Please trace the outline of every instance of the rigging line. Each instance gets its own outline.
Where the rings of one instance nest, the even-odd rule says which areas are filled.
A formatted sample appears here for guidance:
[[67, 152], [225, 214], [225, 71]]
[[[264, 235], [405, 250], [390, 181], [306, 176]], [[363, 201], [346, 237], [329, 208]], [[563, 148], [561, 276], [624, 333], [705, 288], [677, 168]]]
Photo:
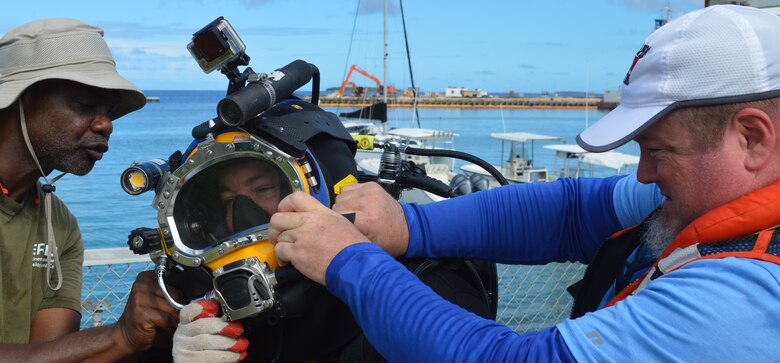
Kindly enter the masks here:
[[419, 110], [416, 106], [417, 102], [417, 89], [415, 86], [410, 55], [409, 46], [406, 27], [403, 6], [403, 0], [399, 0], [403, 29], [407, 60], [409, 68], [410, 77], [412, 88], [413, 100], [416, 119], [418, 129], [420, 126]]
[[503, 109], [504, 100], [501, 100], [501, 102], [499, 105], [500, 114], [501, 118], [502, 128], [503, 131], [502, 132], [506, 133], [506, 129], [504, 116]]
[[[357, 7], [355, 11], [355, 17], [353, 23], [352, 31], [351, 32], [349, 45], [347, 53], [345, 60], [342, 76], [341, 78], [342, 80], [346, 78], [347, 69], [349, 68], [349, 61], [353, 44], [355, 34], [356, 26], [360, 8], [361, 2], [362, 1], [358, 0], [357, 3]], [[340, 106], [337, 106], [336, 113], [338, 114]], [[341, 104], [339, 101], [339, 105]]]

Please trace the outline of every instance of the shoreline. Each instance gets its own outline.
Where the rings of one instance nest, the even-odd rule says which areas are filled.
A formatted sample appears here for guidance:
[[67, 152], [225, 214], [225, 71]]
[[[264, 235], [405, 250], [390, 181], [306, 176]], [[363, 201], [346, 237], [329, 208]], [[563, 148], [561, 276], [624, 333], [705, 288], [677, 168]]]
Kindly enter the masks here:
[[[601, 98], [593, 97], [565, 97], [554, 95], [552, 96], [524, 97], [476, 97], [472, 98], [456, 97], [420, 97], [416, 99], [411, 97], [388, 97], [387, 102], [387, 107], [392, 108], [446, 108], [478, 109], [578, 109], [609, 110], [617, 105], [607, 105]], [[375, 96], [363, 97], [336, 97], [330, 96], [320, 97], [318, 105], [328, 107], [354, 107], [361, 108], [385, 101], [382, 97]], [[304, 97], [305, 100], [310, 101], [310, 97]]]
[[[599, 108], [595, 105], [583, 106], [575, 105], [499, 105], [459, 104], [423, 104], [417, 103], [416, 108], [454, 108], [477, 109], [554, 109], [589, 109], [596, 110]], [[371, 103], [330, 103], [320, 102], [318, 105], [322, 107], [357, 107], [359, 108], [371, 106]], [[388, 103], [387, 108], [412, 108], [413, 104], [396, 104]]]

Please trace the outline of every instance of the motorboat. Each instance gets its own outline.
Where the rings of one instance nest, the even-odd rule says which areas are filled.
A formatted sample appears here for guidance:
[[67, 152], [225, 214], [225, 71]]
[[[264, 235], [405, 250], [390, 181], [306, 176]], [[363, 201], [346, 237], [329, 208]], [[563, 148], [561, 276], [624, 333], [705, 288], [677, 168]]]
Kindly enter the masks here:
[[[384, 133], [373, 135], [376, 140], [383, 141], [394, 140], [400, 143], [413, 148], [455, 150], [454, 141], [457, 134], [451, 131], [421, 128], [393, 128]], [[446, 182], [450, 179], [454, 165], [454, 159], [449, 157], [406, 155], [406, 160], [412, 161], [418, 165], [423, 165], [428, 175]], [[377, 175], [381, 161], [382, 150], [377, 149], [371, 150], [358, 149], [356, 156], [356, 162], [359, 170], [370, 175]]]
[[[563, 177], [579, 177], [584, 176], [591, 177], [599, 175], [600, 169], [607, 169], [615, 175], [627, 174], [636, 170], [636, 166], [639, 162], [639, 157], [634, 155], [613, 151], [598, 153], [588, 152], [577, 145], [573, 144], [555, 144], [553, 145], [545, 145], [544, 148], [555, 151], [555, 161], [553, 167], [553, 174], [548, 179]], [[562, 164], [559, 167], [559, 158]]]
[[[544, 135], [525, 132], [513, 132], [509, 133], [491, 133], [489, 138], [501, 140], [502, 144], [501, 151], [502, 159], [505, 154], [505, 149], [506, 143], [509, 143], [509, 153], [505, 165], [495, 166], [507, 180], [511, 183], [543, 182], [549, 180], [547, 168], [533, 165], [535, 143], [539, 142], [556, 141], [561, 141], [562, 137]], [[487, 177], [490, 182], [491, 187], [498, 185], [498, 182], [484, 169], [474, 164], [465, 164], [459, 168], [467, 175], [478, 174]]]

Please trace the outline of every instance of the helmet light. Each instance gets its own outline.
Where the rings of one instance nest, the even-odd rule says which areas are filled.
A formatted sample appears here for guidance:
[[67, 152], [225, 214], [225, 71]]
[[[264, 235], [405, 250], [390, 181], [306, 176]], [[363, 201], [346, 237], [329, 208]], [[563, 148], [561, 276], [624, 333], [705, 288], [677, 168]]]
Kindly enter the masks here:
[[125, 192], [132, 195], [138, 195], [155, 188], [162, 174], [169, 170], [169, 166], [167, 161], [160, 159], [155, 159], [140, 163], [135, 162], [123, 172], [120, 178], [122, 187]]

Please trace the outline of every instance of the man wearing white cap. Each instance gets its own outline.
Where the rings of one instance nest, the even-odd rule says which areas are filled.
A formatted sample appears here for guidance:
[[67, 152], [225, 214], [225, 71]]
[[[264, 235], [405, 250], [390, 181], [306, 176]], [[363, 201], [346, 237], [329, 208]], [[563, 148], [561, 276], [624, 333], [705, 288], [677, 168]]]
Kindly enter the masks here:
[[[738, 6], [713, 6], [687, 14], [656, 30], [639, 50], [623, 83], [620, 106], [579, 136], [577, 142], [588, 151], [607, 151], [634, 139], [640, 144], [641, 156], [637, 177], [640, 182], [657, 184], [664, 198], [661, 206], [639, 225], [603, 240], [626, 222], [623, 206], [645, 215], [648, 210], [629, 206], [635, 203], [648, 205], [649, 196], [615, 193], [630, 178], [582, 179], [509, 186], [427, 205], [400, 205], [377, 193], [377, 185], [346, 187], [333, 210], [355, 212], [355, 228], [341, 216], [299, 193], [284, 199], [270, 222], [279, 260], [290, 263], [347, 303], [373, 346], [390, 361], [548, 361], [702, 361], [775, 361], [780, 355], [777, 305], [780, 300], [780, 186], [780, 17], [758, 9]], [[503, 325], [477, 317], [443, 301], [396, 263], [390, 255], [482, 258], [507, 263], [541, 264], [556, 261], [579, 261], [590, 264], [582, 281], [571, 289], [575, 297], [572, 318], [540, 331], [520, 334]]]
[[[55, 361], [59, 362], [112, 361], [136, 355], [150, 348], [161, 332], [173, 333], [179, 315], [162, 296], [151, 275], [144, 273], [136, 280], [124, 312], [116, 324], [78, 332], [80, 323], [81, 274], [83, 257], [82, 239], [75, 218], [53, 193], [53, 184], [61, 175], [51, 179], [47, 178], [53, 170], [80, 175], [87, 174], [107, 150], [114, 120], [145, 105], [144, 94], [116, 72], [114, 61], [102, 36], [102, 30], [72, 19], [47, 19], [31, 22], [11, 30], [0, 39], [0, 195], [0, 352], [0, 361]], [[45, 184], [37, 182], [43, 176]]]

